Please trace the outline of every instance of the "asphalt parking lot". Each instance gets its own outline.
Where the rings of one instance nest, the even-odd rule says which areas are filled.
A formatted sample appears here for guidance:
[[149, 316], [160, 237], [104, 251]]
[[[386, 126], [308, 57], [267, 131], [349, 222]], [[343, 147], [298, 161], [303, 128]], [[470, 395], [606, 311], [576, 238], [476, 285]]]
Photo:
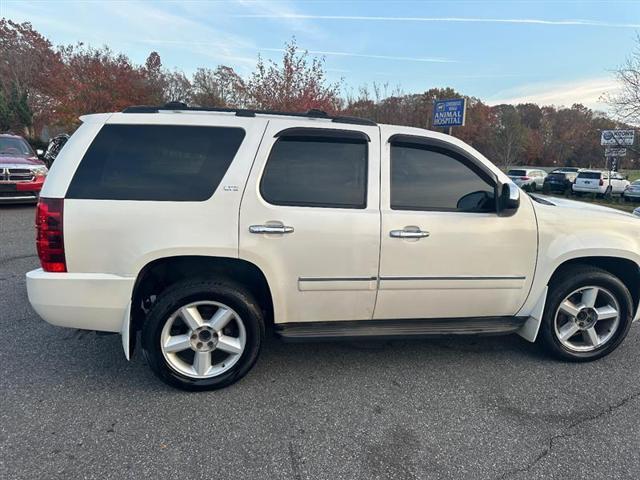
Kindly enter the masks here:
[[60, 329], [41, 321], [27, 303], [24, 273], [38, 265], [34, 244], [34, 207], [0, 205], [0, 479], [82, 478], [87, 479], [157, 478], [426, 479], [638, 478], [640, 467], [640, 325], [635, 325], [623, 345], [609, 357], [591, 364], [564, 364], [548, 358], [536, 347], [516, 336], [357, 344], [285, 344], [269, 338], [255, 368], [242, 381], [222, 391], [194, 394], [171, 389], [154, 378], [138, 351], [130, 363], [123, 357], [119, 336]]

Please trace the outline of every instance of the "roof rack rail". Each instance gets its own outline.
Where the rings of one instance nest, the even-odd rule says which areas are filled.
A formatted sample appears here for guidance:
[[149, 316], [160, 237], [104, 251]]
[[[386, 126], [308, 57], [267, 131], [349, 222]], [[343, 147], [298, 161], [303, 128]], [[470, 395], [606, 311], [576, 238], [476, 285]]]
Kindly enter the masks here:
[[180, 102], [170, 102], [162, 106], [149, 106], [145, 105], [131, 106], [124, 109], [121, 113], [158, 113], [162, 111], [183, 111], [235, 113], [236, 116], [243, 117], [254, 117], [258, 114], [312, 118], [321, 118], [331, 120], [332, 122], [359, 125], [375, 126], [378, 124], [371, 120], [356, 117], [330, 116], [324, 111], [316, 109], [312, 109], [304, 113], [288, 112], [234, 108], [212, 107], [191, 107], [184, 103]]

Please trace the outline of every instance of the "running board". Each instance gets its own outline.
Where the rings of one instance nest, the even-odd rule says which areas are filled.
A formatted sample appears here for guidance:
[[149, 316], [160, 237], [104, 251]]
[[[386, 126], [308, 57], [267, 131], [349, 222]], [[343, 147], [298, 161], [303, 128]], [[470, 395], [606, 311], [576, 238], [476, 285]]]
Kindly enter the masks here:
[[392, 338], [396, 339], [456, 335], [497, 335], [513, 333], [520, 329], [529, 317], [517, 317], [503, 316], [497, 317], [431, 319], [375, 320], [321, 322], [304, 322], [280, 324], [275, 325], [275, 333], [287, 341], [304, 341], [350, 339], [383, 339]]

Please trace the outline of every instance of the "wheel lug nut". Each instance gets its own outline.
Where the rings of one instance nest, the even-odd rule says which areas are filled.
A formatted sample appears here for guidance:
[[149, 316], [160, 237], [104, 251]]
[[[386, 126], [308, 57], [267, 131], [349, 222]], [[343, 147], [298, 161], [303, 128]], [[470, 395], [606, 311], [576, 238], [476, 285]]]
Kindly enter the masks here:
[[202, 342], [198, 342], [196, 346], [198, 347], [196, 348], [202, 348], [203, 345]]
[[213, 347], [213, 342], [211, 341], [209, 342], [208, 343], [207, 345], [210, 347]]

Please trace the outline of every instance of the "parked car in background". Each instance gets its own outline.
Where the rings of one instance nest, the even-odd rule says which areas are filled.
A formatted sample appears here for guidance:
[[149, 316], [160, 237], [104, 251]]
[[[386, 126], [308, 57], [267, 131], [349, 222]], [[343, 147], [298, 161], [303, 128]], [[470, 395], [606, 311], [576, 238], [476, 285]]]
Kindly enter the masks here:
[[630, 184], [626, 177], [617, 172], [611, 172], [611, 176], [608, 171], [592, 170], [584, 170], [580, 171], [572, 188], [573, 192], [578, 196], [584, 193], [588, 193], [607, 196], [614, 194], [622, 194]]
[[582, 169], [579, 167], [560, 167], [551, 171], [550, 173], [577, 173]]
[[544, 170], [536, 169], [510, 169], [507, 174], [517, 185], [525, 190], [533, 191], [542, 190], [545, 178], [547, 174]]
[[622, 195], [625, 201], [640, 201], [640, 180], [636, 180], [630, 184], [624, 191]]
[[47, 149], [44, 155], [43, 159], [47, 167], [50, 168], [63, 146], [65, 145], [69, 138], [69, 134], [60, 134], [50, 139]]
[[544, 178], [543, 191], [548, 192], [562, 192], [560, 193], [570, 192], [578, 174], [577, 172], [567, 172], [556, 170], [550, 173]]
[[[265, 338], [265, 326], [290, 341], [446, 335], [516, 333], [532, 342], [537, 340], [559, 358], [574, 361], [592, 361], [613, 351], [623, 340], [637, 315], [640, 255], [640, 222], [628, 213], [559, 198], [550, 201], [523, 193], [499, 168], [458, 138], [422, 129], [378, 124], [369, 120], [335, 117], [313, 111], [306, 114], [282, 114], [245, 110], [204, 110], [173, 103], [163, 107], [131, 107], [121, 113], [88, 115], [61, 153], [41, 196], [36, 213], [37, 249], [42, 268], [27, 273], [28, 298], [36, 312], [53, 325], [119, 333], [128, 359], [140, 335], [143, 355], [156, 375], [170, 385], [193, 390], [219, 389], [238, 380], [253, 367]], [[25, 346], [34, 340], [25, 332]]]
[[48, 171], [46, 166], [38, 157], [26, 140], [20, 136], [8, 134], [0, 134], [0, 203], [36, 202]]

